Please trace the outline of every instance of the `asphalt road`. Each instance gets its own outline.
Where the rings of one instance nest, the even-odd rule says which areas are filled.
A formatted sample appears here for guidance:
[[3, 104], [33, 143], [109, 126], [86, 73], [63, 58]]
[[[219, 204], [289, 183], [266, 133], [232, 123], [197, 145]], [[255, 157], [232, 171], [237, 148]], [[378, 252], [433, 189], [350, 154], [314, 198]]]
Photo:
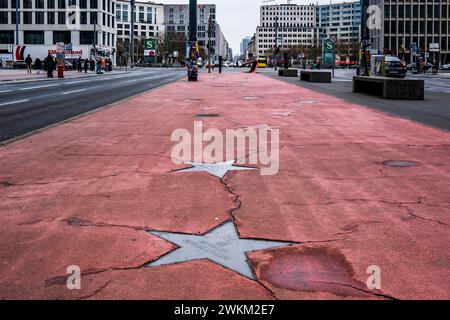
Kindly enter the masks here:
[[122, 74], [106, 74], [99, 76], [74, 79], [56, 80], [17, 84], [8, 84], [0, 85], [0, 142], [4, 142], [45, 127], [71, 118], [157, 87], [173, 82], [185, 76], [185, 71], [180, 69], [142, 69]]
[[421, 78], [425, 80], [425, 101], [400, 100], [389, 100], [365, 94], [352, 92], [352, 78], [355, 73], [355, 70], [336, 70], [336, 73], [331, 84], [316, 83], [312, 83], [301, 81], [297, 78], [292, 78], [280, 77], [271, 69], [259, 69], [258, 72], [265, 74], [273, 78], [337, 97], [349, 102], [357, 104], [421, 123], [437, 128], [450, 131], [450, 77], [440, 76], [424, 76], [408, 75], [409, 78]]

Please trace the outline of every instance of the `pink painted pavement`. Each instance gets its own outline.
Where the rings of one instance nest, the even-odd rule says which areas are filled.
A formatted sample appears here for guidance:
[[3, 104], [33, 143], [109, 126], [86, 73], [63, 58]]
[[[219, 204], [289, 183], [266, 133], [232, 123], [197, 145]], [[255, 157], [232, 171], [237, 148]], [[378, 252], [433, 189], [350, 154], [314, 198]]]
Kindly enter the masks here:
[[[202, 73], [197, 84], [182, 80], [0, 148], [0, 299], [340, 299], [450, 299], [450, 137], [448, 133], [257, 74], [230, 73], [209, 75]], [[228, 172], [223, 181], [204, 172], [184, 174], [171, 172], [184, 167], [172, 163], [170, 156], [174, 143], [169, 139], [174, 129], [183, 128], [193, 131], [193, 120], [202, 120], [205, 128], [234, 129], [265, 124], [280, 129], [280, 171], [275, 176], [261, 176], [257, 170]], [[241, 237], [299, 242], [291, 247], [250, 253], [249, 257], [258, 279], [254, 281], [206, 260], [149, 268], [140, 267], [174, 249], [173, 245], [145, 232], [154, 230], [202, 234], [230, 219], [234, 219]], [[67, 290], [66, 285], [66, 268], [71, 265], [79, 265], [83, 273], [81, 290]], [[367, 269], [372, 264], [381, 267], [381, 290], [369, 290], [366, 285]], [[387, 160], [409, 160], [419, 165], [409, 168], [387, 168], [382, 163]], [[194, 115], [216, 112], [220, 117], [199, 119]]]

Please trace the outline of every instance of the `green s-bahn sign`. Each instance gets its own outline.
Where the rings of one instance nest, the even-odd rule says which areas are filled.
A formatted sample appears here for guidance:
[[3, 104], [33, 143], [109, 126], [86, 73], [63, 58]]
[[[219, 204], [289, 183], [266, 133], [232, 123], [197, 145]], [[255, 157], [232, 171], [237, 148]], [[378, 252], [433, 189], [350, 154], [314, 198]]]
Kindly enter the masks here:
[[334, 43], [329, 39], [324, 39], [322, 45], [322, 65], [325, 66], [330, 66], [328, 67], [334, 66], [335, 62], [335, 43]]
[[157, 44], [155, 39], [148, 39], [144, 40], [144, 61], [147, 63], [156, 63], [157, 55]]

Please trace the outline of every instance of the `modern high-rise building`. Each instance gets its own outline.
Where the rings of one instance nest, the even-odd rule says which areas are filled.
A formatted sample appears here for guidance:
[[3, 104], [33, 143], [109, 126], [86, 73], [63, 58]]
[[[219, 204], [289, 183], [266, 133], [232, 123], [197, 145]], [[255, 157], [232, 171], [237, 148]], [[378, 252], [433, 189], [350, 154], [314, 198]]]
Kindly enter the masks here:
[[273, 53], [275, 47], [282, 49], [286, 49], [291, 47], [310, 46], [314, 45], [314, 31], [316, 26], [315, 5], [310, 5], [281, 4], [279, 5], [263, 5], [260, 9], [260, 24], [257, 28], [256, 33], [256, 54], [259, 56], [265, 56]]
[[344, 44], [359, 43], [360, 39], [361, 11], [361, 5], [360, 1], [355, 1], [351, 2], [347, 2], [331, 4], [321, 5], [315, 7], [316, 15], [316, 24], [317, 28], [315, 34], [317, 47], [321, 44], [323, 39], [335, 36], [339, 42]]
[[67, 45], [66, 58], [89, 58], [96, 40], [95, 48], [105, 55], [112, 55], [116, 44], [115, 13], [114, 0], [19, 0], [18, 39], [16, 44], [16, 0], [0, 0], [0, 54], [10, 53], [14, 60], [21, 60], [29, 53], [34, 60], [37, 56], [41, 59], [54, 52], [57, 43], [63, 43]]
[[241, 44], [240, 45], [240, 51], [241, 55], [245, 55], [247, 51], [248, 44], [250, 43], [252, 37], [248, 36], [249, 37], [244, 37], [242, 40]]
[[[384, 48], [385, 52], [398, 56], [408, 61], [413, 58], [413, 49], [417, 46], [418, 50], [414, 53], [420, 54], [425, 59], [433, 59], [434, 52], [430, 49], [430, 45], [439, 48], [440, 55], [440, 63], [448, 63], [450, 60], [450, 46], [449, 42], [450, 36], [450, 4], [449, 0], [412, 0], [408, 1], [400, 0], [383, 0], [384, 30]], [[439, 54], [437, 52], [436, 59]]]

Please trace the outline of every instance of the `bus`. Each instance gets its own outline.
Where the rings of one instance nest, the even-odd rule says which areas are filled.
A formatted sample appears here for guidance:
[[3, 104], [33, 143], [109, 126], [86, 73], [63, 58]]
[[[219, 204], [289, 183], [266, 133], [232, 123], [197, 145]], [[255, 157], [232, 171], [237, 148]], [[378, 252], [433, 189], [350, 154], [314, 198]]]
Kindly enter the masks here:
[[267, 66], [267, 58], [263, 57], [259, 57], [261, 58], [258, 58], [258, 68], [266, 68]]

